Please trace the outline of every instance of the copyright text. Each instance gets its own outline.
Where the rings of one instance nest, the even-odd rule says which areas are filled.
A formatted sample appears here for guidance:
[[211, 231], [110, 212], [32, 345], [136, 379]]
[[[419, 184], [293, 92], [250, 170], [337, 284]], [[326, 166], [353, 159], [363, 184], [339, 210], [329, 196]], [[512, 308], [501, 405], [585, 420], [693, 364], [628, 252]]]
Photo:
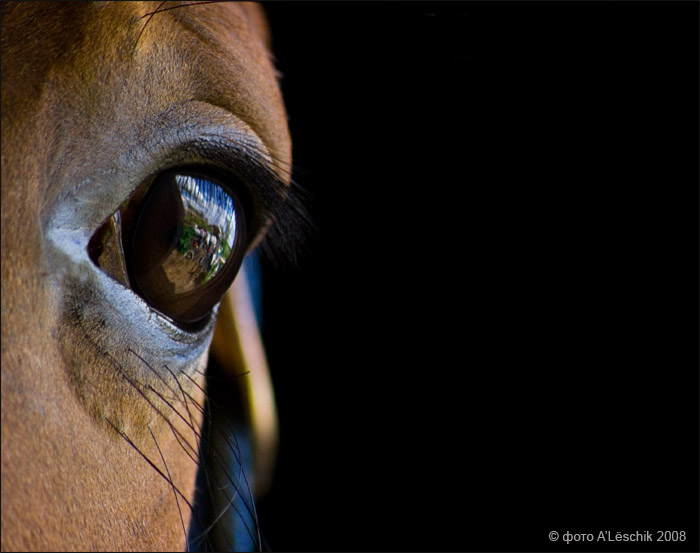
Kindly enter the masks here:
[[567, 531], [561, 534], [556, 531], [549, 532], [549, 537], [550, 541], [557, 541], [560, 539], [566, 543], [579, 542], [662, 542], [666, 541], [671, 542], [682, 542], [686, 540], [686, 531], [648, 531], [623, 532], [606, 530], [602, 530], [596, 533], [574, 533]]

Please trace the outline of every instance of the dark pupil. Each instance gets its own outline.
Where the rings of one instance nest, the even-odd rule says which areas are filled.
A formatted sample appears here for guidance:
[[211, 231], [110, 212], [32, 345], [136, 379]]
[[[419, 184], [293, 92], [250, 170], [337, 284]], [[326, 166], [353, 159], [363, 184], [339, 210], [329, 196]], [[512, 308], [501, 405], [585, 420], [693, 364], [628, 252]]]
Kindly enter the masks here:
[[208, 178], [186, 173], [170, 173], [162, 176], [154, 183], [143, 205], [134, 230], [130, 272], [137, 289], [151, 305], [179, 322], [194, 322], [206, 316], [220, 299], [231, 283], [240, 265], [245, 247], [245, 222], [238, 202], [234, 195]]

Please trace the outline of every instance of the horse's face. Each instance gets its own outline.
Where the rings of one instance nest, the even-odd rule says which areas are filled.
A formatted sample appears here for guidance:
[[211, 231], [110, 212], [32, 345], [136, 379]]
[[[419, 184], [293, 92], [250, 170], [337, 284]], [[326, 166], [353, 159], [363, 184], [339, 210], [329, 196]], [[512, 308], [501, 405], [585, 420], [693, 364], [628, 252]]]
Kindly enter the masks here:
[[[122, 230], [140, 238], [112, 250], [128, 259], [112, 265], [90, 251], [90, 246], [131, 197], [136, 221], [148, 202], [133, 191], [153, 188], [165, 171], [191, 166], [235, 182], [235, 193], [248, 198], [246, 251], [256, 243], [275, 214], [273, 199], [288, 180], [290, 145], [283, 105], [269, 56], [263, 16], [255, 4], [106, 3], [6, 3], [2, 13], [2, 549], [183, 549], [194, 488], [204, 369], [216, 319], [208, 313], [217, 300], [195, 289], [196, 304], [204, 306], [197, 323], [179, 320], [146, 289], [134, 287], [133, 244], [150, 244], [150, 231]], [[164, 200], [155, 194], [149, 209], [157, 212]]]

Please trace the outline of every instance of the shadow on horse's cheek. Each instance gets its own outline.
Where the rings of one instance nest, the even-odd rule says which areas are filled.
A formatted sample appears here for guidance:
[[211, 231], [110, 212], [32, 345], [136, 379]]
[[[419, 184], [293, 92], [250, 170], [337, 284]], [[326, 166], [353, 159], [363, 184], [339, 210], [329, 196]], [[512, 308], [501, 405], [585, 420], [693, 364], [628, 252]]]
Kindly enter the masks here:
[[[154, 331], [154, 320], [161, 318], [154, 313], [148, 313], [133, 294], [129, 295], [133, 305], [143, 307], [137, 313], [131, 311], [122, 298], [123, 310], [107, 309], [107, 305], [114, 302], [110, 293], [126, 294], [126, 289], [118, 289], [121, 285], [96, 272], [91, 280], [68, 279], [65, 286], [64, 301], [60, 311], [59, 342], [63, 359], [71, 385], [96, 424], [111, 427], [139, 447], [152, 440], [151, 431], [158, 437], [161, 432], [184, 419], [191, 423], [199, 414], [195, 404], [202, 404], [203, 375], [214, 319], [189, 345], [174, 341], [164, 332]], [[196, 442], [190, 429], [187, 436], [196, 452]], [[146, 312], [147, 317], [138, 320]]]

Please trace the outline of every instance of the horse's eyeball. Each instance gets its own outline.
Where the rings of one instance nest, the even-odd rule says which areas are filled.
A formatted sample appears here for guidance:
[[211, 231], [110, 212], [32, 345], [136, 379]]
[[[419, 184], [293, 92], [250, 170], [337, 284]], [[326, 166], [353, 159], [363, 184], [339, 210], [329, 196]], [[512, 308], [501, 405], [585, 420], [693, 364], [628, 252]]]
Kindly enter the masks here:
[[172, 171], [159, 176], [152, 185], [142, 204], [134, 224], [130, 252], [127, 256], [127, 269], [134, 289], [153, 307], [179, 323], [192, 324], [207, 317], [229, 287], [237, 273], [246, 250], [246, 224], [243, 207], [233, 191], [211, 178], [192, 173]]
[[239, 269], [247, 247], [246, 234], [247, 227], [243, 204], [231, 188], [208, 175], [190, 170], [172, 170], [160, 174], [148, 188], [140, 187], [132, 196], [93, 236], [88, 247], [91, 259], [105, 272], [140, 295], [149, 305], [186, 329], [207, 318], [230, 286]]

